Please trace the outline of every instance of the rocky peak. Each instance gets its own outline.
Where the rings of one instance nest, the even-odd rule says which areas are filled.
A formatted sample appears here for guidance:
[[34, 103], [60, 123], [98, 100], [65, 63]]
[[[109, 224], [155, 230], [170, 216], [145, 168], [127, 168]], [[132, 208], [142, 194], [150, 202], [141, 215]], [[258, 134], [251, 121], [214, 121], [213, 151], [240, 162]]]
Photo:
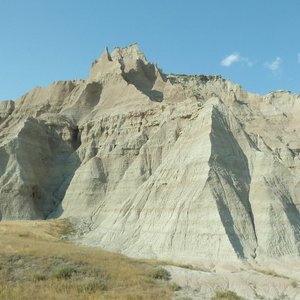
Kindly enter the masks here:
[[96, 81], [100, 79], [107, 74], [111, 74], [115, 73], [119, 74], [120, 69], [125, 73], [129, 73], [132, 69], [137, 70], [135, 69], [139, 68], [141, 62], [146, 65], [148, 64], [144, 54], [138, 48], [137, 44], [133, 44], [128, 47], [122, 48], [119, 47], [114, 49], [112, 56], [109, 52], [108, 48], [106, 47], [100, 58], [93, 63], [89, 78], [90, 82], [92, 80]]
[[133, 44], [129, 46], [124, 48], [118, 48], [120, 47], [115, 48], [113, 52], [112, 53], [112, 57], [117, 60], [122, 64], [124, 68], [124, 72], [128, 72], [132, 69], [135, 69], [138, 63], [143, 62], [147, 66], [148, 62], [144, 54], [139, 48], [137, 44]]
[[121, 66], [117, 60], [113, 60], [111, 56], [107, 47], [106, 47], [100, 58], [94, 61], [92, 65], [88, 79], [88, 81], [103, 81], [108, 76], [117, 75], [121, 74]]

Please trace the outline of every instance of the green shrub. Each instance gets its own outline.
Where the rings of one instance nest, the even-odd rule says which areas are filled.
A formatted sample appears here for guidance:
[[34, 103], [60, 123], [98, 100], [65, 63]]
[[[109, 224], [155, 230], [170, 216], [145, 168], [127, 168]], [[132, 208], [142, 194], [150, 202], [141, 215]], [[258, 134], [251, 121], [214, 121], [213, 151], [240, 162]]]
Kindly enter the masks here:
[[171, 290], [174, 291], [178, 291], [182, 289], [181, 286], [177, 285], [179, 284], [173, 283], [169, 285]]
[[215, 296], [211, 299], [216, 300], [222, 300], [220, 299], [229, 300], [243, 300], [243, 298], [238, 295], [233, 291], [227, 290], [223, 290], [221, 291], [217, 291], [215, 292]]
[[170, 280], [171, 276], [171, 275], [166, 269], [159, 267], [161, 268], [156, 268], [151, 270], [149, 273], [150, 277], [154, 278], [155, 279], [166, 280]]
[[59, 279], [68, 279], [72, 277], [73, 273], [76, 273], [76, 269], [70, 266], [64, 266], [66, 267], [61, 267], [54, 270], [53, 274], [52, 274], [54, 278]]
[[297, 288], [298, 286], [298, 282], [293, 280], [291, 284], [291, 285], [293, 288]]

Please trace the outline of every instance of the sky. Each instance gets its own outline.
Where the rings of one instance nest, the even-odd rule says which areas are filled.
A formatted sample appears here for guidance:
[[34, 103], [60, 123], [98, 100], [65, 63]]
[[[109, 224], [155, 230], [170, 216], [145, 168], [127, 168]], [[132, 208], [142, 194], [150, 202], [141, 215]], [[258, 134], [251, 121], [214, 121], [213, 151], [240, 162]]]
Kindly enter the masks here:
[[300, 0], [205, 0], [111, 0], [0, 0], [0, 99], [16, 99], [36, 86], [46, 86], [55, 80], [86, 79], [92, 62], [99, 57], [107, 45], [111, 51], [115, 47], [124, 47], [136, 42], [150, 62], [156, 62], [165, 73], [174, 73], [218, 75], [237, 83], [249, 91], [261, 94], [265, 94], [275, 90], [287, 90], [300, 94]]

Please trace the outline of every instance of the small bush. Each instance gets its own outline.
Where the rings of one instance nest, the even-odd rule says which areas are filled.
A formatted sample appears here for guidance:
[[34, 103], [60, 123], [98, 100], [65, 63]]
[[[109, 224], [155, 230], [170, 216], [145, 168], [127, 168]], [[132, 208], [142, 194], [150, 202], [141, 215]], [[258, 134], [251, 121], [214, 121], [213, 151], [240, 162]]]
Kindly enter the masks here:
[[255, 291], [254, 290], [255, 298], [256, 299], [261, 300], [265, 300], [266, 298], [264, 296], [259, 294]]
[[261, 274], [262, 272], [263, 274], [275, 277], [280, 277], [275, 271], [271, 270], [261, 270]]
[[287, 295], [283, 293], [278, 296], [273, 299], [275, 300], [282, 300], [289, 299]]
[[87, 278], [81, 282], [77, 288], [79, 292], [84, 293], [90, 293], [88, 294], [94, 293], [97, 291], [104, 291], [108, 290], [108, 285], [105, 279], [99, 279], [101, 280], [94, 278]]
[[18, 236], [21, 237], [29, 237], [30, 236], [29, 233], [19, 233]]
[[188, 264], [183, 267], [191, 270], [195, 270], [196, 269], [193, 265], [189, 264]]
[[64, 267], [61, 267], [55, 270], [54, 270], [53, 274], [52, 274], [54, 278], [59, 279], [68, 279], [72, 277], [73, 273], [76, 273], [76, 269], [72, 267], [68, 266]]
[[228, 290], [225, 290], [221, 291], [217, 291], [215, 292], [215, 296], [211, 299], [215, 300], [219, 300], [223, 299], [228, 300], [243, 300], [243, 298], [238, 295], [233, 291]]
[[149, 274], [150, 276], [151, 277], [155, 279], [166, 280], [170, 280], [171, 276], [171, 275], [166, 269], [162, 268], [154, 268], [156, 269], [152, 269]]
[[170, 289], [173, 291], [178, 291], [182, 289], [181, 286], [177, 285], [179, 284], [173, 283], [171, 284], [170, 285]]
[[39, 272], [37, 273], [33, 273], [31, 276], [32, 280], [35, 281], [43, 281], [47, 279], [48, 278], [44, 275], [46, 274], [39, 273]]
[[298, 286], [298, 282], [297, 281], [293, 281], [292, 280], [291, 285], [293, 288], [297, 288]]

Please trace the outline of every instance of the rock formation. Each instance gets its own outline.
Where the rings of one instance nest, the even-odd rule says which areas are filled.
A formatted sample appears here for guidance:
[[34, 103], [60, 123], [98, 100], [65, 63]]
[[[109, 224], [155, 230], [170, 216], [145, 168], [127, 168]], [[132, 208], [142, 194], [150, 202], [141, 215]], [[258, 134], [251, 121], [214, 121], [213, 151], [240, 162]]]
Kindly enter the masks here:
[[298, 118], [300, 111], [300, 96], [282, 91], [273, 92], [264, 96], [248, 93], [239, 86], [217, 76], [165, 74], [154, 64], [149, 63], [135, 44], [125, 48], [117, 48], [110, 54], [106, 49], [101, 57], [94, 62], [87, 80], [59, 81], [46, 88], [37, 88], [23, 96], [15, 103], [11, 101], [0, 102], [0, 219], [30, 219], [60, 217], [70, 217], [87, 227], [81, 242], [138, 257], [151, 257], [195, 264], [202, 261], [211, 266], [223, 261], [258, 261], [267, 258], [300, 257], [300, 129]]

